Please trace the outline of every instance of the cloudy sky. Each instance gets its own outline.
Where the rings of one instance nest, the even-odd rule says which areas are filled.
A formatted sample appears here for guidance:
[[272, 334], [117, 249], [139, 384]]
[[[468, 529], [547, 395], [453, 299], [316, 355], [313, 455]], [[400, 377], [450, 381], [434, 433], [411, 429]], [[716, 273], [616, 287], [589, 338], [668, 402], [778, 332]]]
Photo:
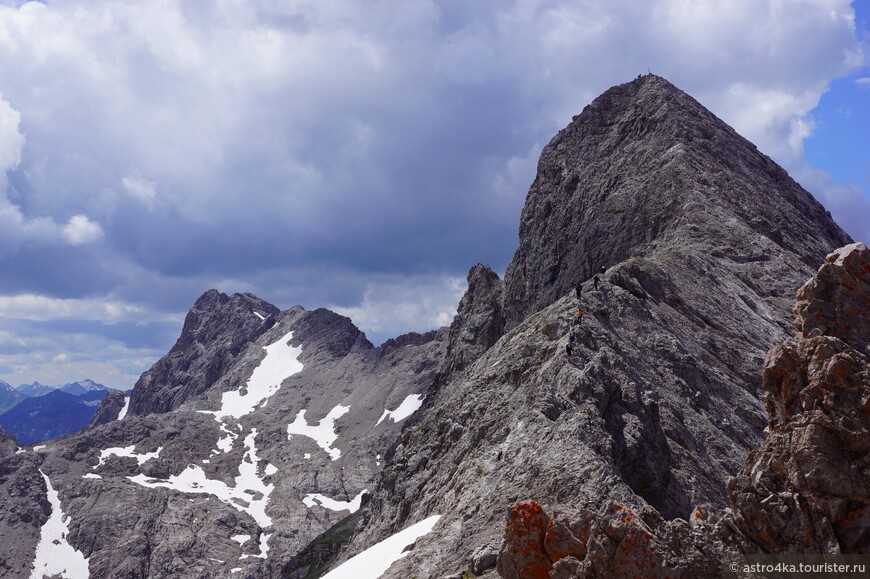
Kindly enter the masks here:
[[519, 215], [542, 146], [600, 92], [650, 69], [685, 90], [774, 158], [818, 198], [853, 237], [870, 241], [870, 9], [866, 0], [654, 0], [495, 0], [489, 1], [363, 0], [128, 0], [21, 2], [0, 0], [0, 378], [11, 383], [61, 383], [88, 377], [125, 389], [175, 342], [186, 310], [204, 290], [250, 291], [279, 306], [329, 307], [351, 316], [375, 343], [404, 331], [429, 329], [449, 322], [464, 288], [468, 268], [479, 260], [502, 272], [516, 247]]

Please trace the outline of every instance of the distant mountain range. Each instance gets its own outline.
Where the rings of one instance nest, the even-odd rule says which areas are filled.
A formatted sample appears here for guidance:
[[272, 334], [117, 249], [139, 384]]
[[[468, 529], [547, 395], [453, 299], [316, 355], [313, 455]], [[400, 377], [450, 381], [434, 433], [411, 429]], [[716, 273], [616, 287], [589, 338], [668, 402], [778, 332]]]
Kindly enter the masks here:
[[33, 444], [82, 430], [87, 425], [97, 409], [101, 400], [108, 394], [109, 390], [96, 390], [77, 396], [58, 389], [53, 390], [42, 396], [26, 398], [12, 408], [0, 415], [0, 425], [9, 433], [14, 435], [20, 444]]
[[[53, 391], [58, 390], [77, 396], [81, 395], [87, 392], [100, 391], [108, 391], [113, 389], [89, 379], [84, 380], [68, 383], [61, 386], [51, 386], [42, 384], [36, 381], [30, 384], [24, 384], [20, 385], [15, 389], [19, 393], [32, 397], [36, 397], [43, 396]], [[4, 381], [3, 384], [9, 385]]]
[[59, 437], [80, 430], [86, 426], [94, 415], [101, 400], [113, 389], [89, 379], [67, 383], [61, 386], [48, 386], [35, 381], [29, 384], [23, 384], [15, 388], [0, 379], [0, 426], [15, 437], [20, 444], [32, 444]]
[[35, 381], [32, 383], [19, 385], [16, 389], [19, 393], [29, 397], [35, 397], [42, 396], [57, 389], [57, 387], [44, 385]]

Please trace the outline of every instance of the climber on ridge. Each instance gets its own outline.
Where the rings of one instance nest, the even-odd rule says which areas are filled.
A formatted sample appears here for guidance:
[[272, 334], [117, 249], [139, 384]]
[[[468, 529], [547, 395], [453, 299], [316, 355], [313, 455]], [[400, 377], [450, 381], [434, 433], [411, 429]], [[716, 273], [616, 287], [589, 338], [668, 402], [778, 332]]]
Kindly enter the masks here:
[[599, 282], [600, 282], [599, 275], [604, 275], [606, 271], [606, 267], [602, 267], [599, 272], [593, 278], [594, 289], [597, 290]]
[[581, 297], [582, 289], [582, 285], [580, 281], [578, 280], [575, 285], [575, 290], [578, 301]]

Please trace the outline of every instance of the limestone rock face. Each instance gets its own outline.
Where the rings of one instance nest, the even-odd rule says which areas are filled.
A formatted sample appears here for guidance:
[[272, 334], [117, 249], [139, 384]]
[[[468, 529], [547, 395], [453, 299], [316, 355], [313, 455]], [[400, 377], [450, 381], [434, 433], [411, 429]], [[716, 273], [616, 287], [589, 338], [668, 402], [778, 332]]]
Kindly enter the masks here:
[[0, 457], [14, 453], [18, 445], [14, 436], [5, 431], [1, 425], [0, 428]]
[[509, 579], [566, 579], [606, 577], [688, 578], [720, 576], [723, 553], [756, 552], [750, 542], [733, 527], [698, 511], [693, 516], [692, 523], [682, 519], [666, 520], [652, 507], [633, 508], [619, 503], [611, 503], [596, 513], [584, 509], [568, 514], [551, 516], [538, 506], [540, 513], [536, 520], [542, 540], [538, 542], [524, 540], [535, 534], [524, 535], [514, 522], [518, 515], [538, 503], [517, 503], [510, 511], [497, 567], [499, 576]]
[[750, 455], [746, 465], [728, 487], [740, 529], [768, 552], [870, 553], [870, 356], [866, 354], [870, 336], [867, 331], [870, 320], [870, 250], [861, 242], [833, 252], [817, 274], [798, 291], [795, 309], [798, 337], [772, 349], [763, 368], [766, 405], [770, 419], [769, 433], [761, 447]]
[[819, 269], [818, 273], [798, 291], [794, 312], [796, 317], [795, 324], [800, 334], [804, 337], [817, 334], [836, 337], [866, 354], [870, 354], [870, 316], [866, 315], [870, 293], [870, 266], [867, 262], [867, 246], [860, 242], [843, 247], [827, 256], [826, 263]]
[[279, 310], [273, 305], [250, 294], [236, 294], [228, 296], [215, 290], [209, 290], [201, 296], [187, 314], [180, 337], [169, 352], [140, 377], [133, 389], [128, 412], [132, 415], [168, 412], [178, 407], [187, 400], [207, 390], [231, 367], [241, 351], [271, 327]]
[[[540, 157], [536, 178], [528, 193], [519, 228], [520, 245], [505, 275], [505, 313], [509, 329], [565, 294], [579, 280], [588, 279], [602, 267], [609, 267], [634, 256], [703, 245], [726, 265], [766, 262], [781, 249], [794, 255], [797, 261], [814, 269], [820, 246], [827, 252], [850, 241], [825, 212], [824, 208], [768, 157], [688, 95], [660, 77], [647, 75], [602, 93], [547, 144]], [[759, 278], [760, 286], [769, 288], [769, 282]]]
[[[477, 549], [500, 537], [504, 513], [520, 500], [533, 499], [560, 513], [584, 507], [596, 512], [613, 502], [639, 511], [653, 506], [664, 519], [687, 518], [698, 504], [722, 509], [730, 503], [725, 482], [743, 467], [748, 453], [759, 446], [766, 422], [761, 372], [765, 354], [793, 333], [793, 295], [832, 249], [852, 242], [815, 200], [769, 159], [685, 93], [663, 79], [651, 75], [612, 89], [598, 98], [545, 148], [523, 213], [519, 247], [503, 282], [506, 333], [460, 372], [450, 375], [404, 432], [372, 496], [370, 518], [341, 557], [345, 558], [430, 515], [441, 515], [438, 525], [386, 573], [385, 577], [438, 577], [461, 572]], [[575, 335], [572, 355], [565, 353], [570, 331]], [[573, 287], [582, 280], [580, 300]], [[578, 307], [586, 313], [576, 325]]]
[[29, 577], [36, 547], [40, 537], [40, 528], [50, 516], [51, 507], [46, 497], [46, 488], [39, 470], [42, 458], [34, 453], [14, 454], [0, 458], [0, 577]]
[[482, 264], [477, 264], [468, 272], [468, 287], [459, 304], [456, 316], [450, 327], [447, 355], [444, 368], [446, 375], [462, 370], [492, 346], [504, 333], [505, 321], [502, 311], [503, 283], [492, 269]]
[[[687, 577], [716, 576], [727, 555], [769, 553], [870, 554], [870, 359], [862, 351], [867, 342], [860, 330], [870, 315], [870, 251], [860, 242], [832, 252], [815, 276], [798, 291], [795, 311], [798, 336], [770, 350], [763, 371], [769, 425], [762, 446], [751, 453], [739, 474], [728, 482], [730, 505], [723, 513], [698, 506], [688, 519], [663, 520], [657, 510], [613, 503], [596, 513], [578, 508], [561, 517], [551, 517], [536, 503], [519, 503], [510, 510], [497, 567], [501, 577], [550, 577], [559, 579], [620, 576]], [[550, 529], [558, 527], [576, 547], [555, 550], [547, 539]]]
[[101, 402], [96, 412], [92, 418], [88, 426], [90, 428], [116, 420], [124, 406], [126, 399], [126, 395], [121, 391], [114, 390], [108, 393]]

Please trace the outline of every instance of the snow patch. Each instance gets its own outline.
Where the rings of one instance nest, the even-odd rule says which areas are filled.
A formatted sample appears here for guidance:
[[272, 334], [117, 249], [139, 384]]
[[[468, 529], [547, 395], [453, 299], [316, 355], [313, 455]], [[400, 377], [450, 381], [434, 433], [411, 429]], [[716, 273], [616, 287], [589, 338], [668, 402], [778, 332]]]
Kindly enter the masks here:
[[309, 508], [318, 505], [333, 511], [339, 511], [348, 510], [353, 514], [360, 508], [363, 495], [368, 492], [366, 488], [358, 494], [352, 501], [339, 501], [326, 497], [321, 494], [307, 494], [302, 502]]
[[103, 478], [99, 475], [94, 473], [89, 473], [82, 475], [82, 478], [89, 479], [101, 479]]
[[278, 468], [273, 464], [270, 464], [265, 467], [264, 472], [266, 476], [270, 476], [275, 474], [278, 472]]
[[58, 494], [53, 488], [48, 476], [40, 470], [47, 488], [47, 498], [52, 508], [50, 516], [41, 529], [40, 541], [37, 546], [30, 579], [41, 579], [46, 576], [53, 576], [60, 575], [65, 578], [70, 579], [89, 578], [89, 559], [69, 544], [66, 538], [69, 531], [68, 525], [71, 517], [64, 518]]
[[34, 446], [33, 449], [34, 452], [38, 452], [43, 450], [48, 447], [45, 445], [36, 445], [38, 446]]
[[26, 449], [19, 447], [17, 447], [15, 453], [16, 454], [21, 454], [27, 451], [26, 450]]
[[219, 421], [220, 430], [226, 435], [218, 440], [217, 445], [221, 452], [227, 453], [231, 451], [236, 439], [238, 438], [238, 433], [232, 432], [224, 422]]
[[254, 411], [255, 407], [263, 402], [271, 396], [278, 390], [285, 379], [303, 370], [303, 365], [298, 361], [298, 357], [301, 353], [301, 348], [293, 347], [288, 344], [294, 334], [292, 330], [274, 343], [264, 347], [266, 355], [259, 365], [254, 369], [244, 388], [223, 393], [221, 409], [213, 413], [218, 422], [227, 417], [238, 419]]
[[129, 396], [125, 396], [125, 400], [124, 405], [120, 411], [117, 420], [121, 420], [126, 416], [129, 406], [131, 397]]
[[265, 321], [266, 317], [260, 313], [256, 311], [253, 311], [253, 314], [260, 319], [260, 320]]
[[239, 534], [231, 537], [231, 539], [239, 543], [241, 545], [240, 546], [247, 542], [251, 537], [251, 535], [245, 534]]
[[271, 536], [271, 534], [263, 533], [260, 537], [259, 545], [260, 553], [256, 555], [243, 554], [239, 559], [253, 558], [257, 558], [266, 559], [269, 548], [268, 545], [268, 540]]
[[256, 453], [255, 440], [257, 431], [253, 428], [244, 441], [247, 450], [239, 467], [239, 474], [235, 479], [235, 486], [230, 486], [222, 481], [209, 479], [201, 467], [196, 465], [190, 465], [180, 475], [173, 475], [166, 479], [154, 479], [141, 474], [127, 478], [137, 484], [150, 488], [169, 488], [185, 493], [209, 494], [236, 509], [250, 515], [263, 529], [272, 525], [272, 521], [265, 511], [274, 485], [264, 483], [257, 473], [260, 460]]
[[309, 460], [311, 459], [311, 454], [309, 453], [304, 453], [304, 459]]
[[322, 579], [346, 579], [350, 577], [357, 579], [376, 579], [386, 572], [393, 563], [406, 555], [405, 548], [412, 544], [421, 537], [429, 533], [440, 518], [440, 515], [434, 515], [378, 543], [347, 561], [329, 573], [324, 575]]
[[392, 419], [396, 423], [410, 416], [421, 407], [425, 397], [421, 394], [413, 394], [406, 397], [400, 405], [396, 409], [391, 411], [386, 409], [376, 424], [379, 424], [383, 421], [388, 418]]
[[292, 439], [292, 435], [296, 434], [312, 438], [318, 446], [328, 453], [333, 461], [338, 459], [341, 454], [340, 449], [332, 448], [332, 444], [336, 441], [338, 435], [334, 430], [334, 424], [337, 419], [345, 414], [350, 410], [350, 406], [336, 405], [318, 425], [309, 425], [304, 417], [306, 410], [300, 410], [292, 424], [288, 425], [288, 440]]
[[147, 461], [158, 457], [163, 448], [162, 446], [155, 451], [150, 453], [138, 454], [135, 453], [135, 445], [122, 448], [118, 447], [110, 448], [101, 451], [98, 464], [93, 467], [94, 470], [103, 465], [106, 460], [111, 456], [128, 457], [135, 458], [140, 466]]

